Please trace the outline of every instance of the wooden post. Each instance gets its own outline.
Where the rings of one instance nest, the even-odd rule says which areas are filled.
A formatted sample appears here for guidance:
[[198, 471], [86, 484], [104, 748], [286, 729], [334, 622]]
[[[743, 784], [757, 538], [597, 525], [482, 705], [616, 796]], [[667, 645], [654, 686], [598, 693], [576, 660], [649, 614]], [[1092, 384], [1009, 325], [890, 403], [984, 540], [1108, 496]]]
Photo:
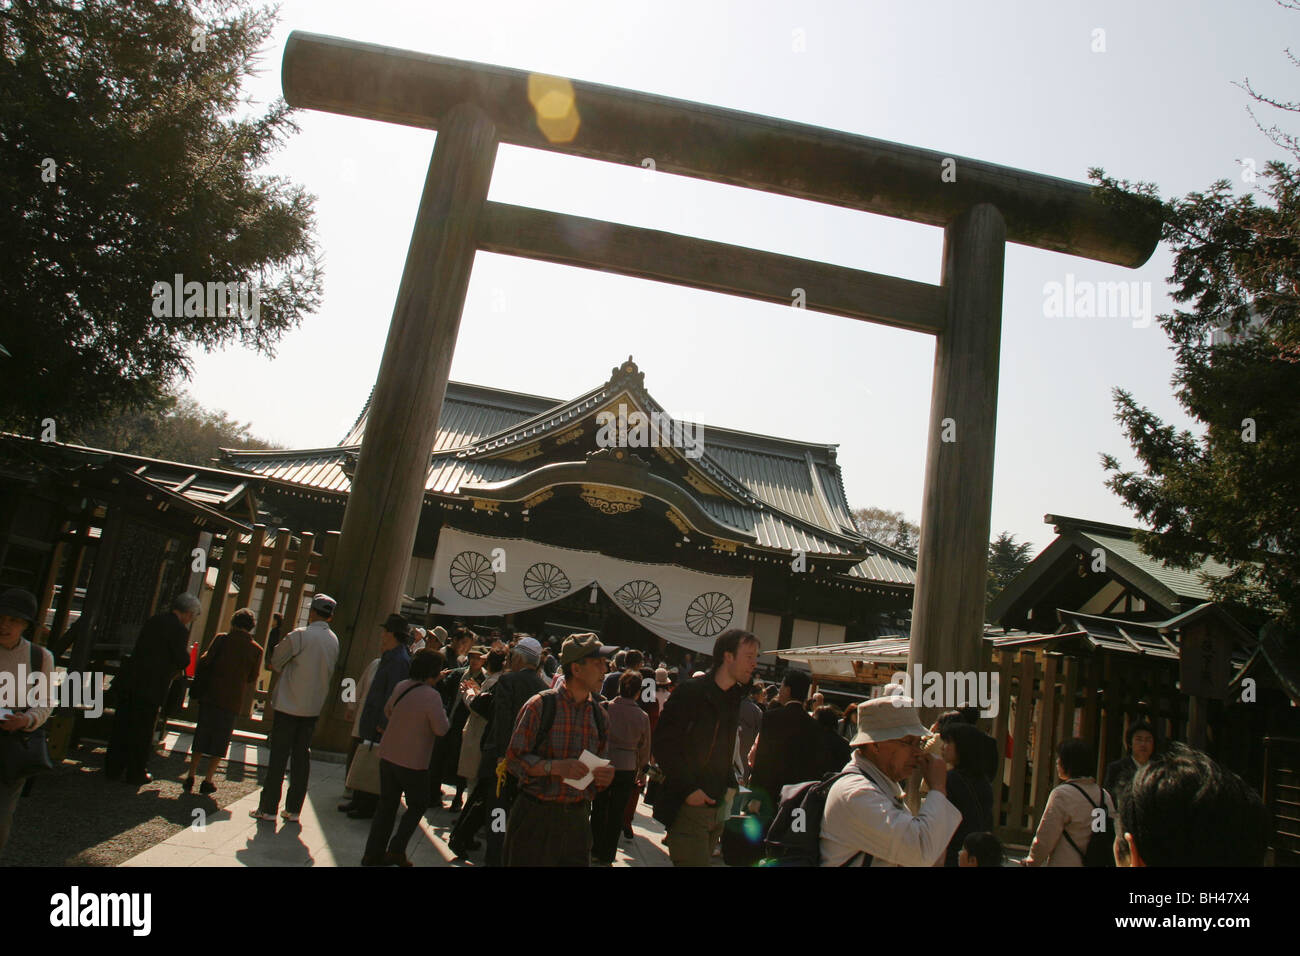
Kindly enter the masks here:
[[292, 533], [286, 528], [279, 528], [276, 533], [277, 539], [271, 555], [266, 584], [263, 590], [262, 599], [257, 610], [257, 623], [255, 640], [264, 647], [270, 630], [271, 615], [277, 608], [280, 585], [283, 575], [284, 564]]
[[44, 624], [54, 599], [54, 592], [60, 571], [64, 563], [65, 553], [67, 549], [64, 541], [60, 540], [54, 545], [38, 598], [38, 608], [32, 638], [38, 643], [49, 645], [53, 640], [54, 634], [52, 630], [44, 632]]
[[1005, 224], [997, 208], [983, 202], [960, 214], [946, 229], [942, 282], [947, 295], [947, 323], [943, 332], [937, 335], [926, 470], [909, 661], [910, 669], [920, 665], [923, 672], [976, 671], [981, 659], [992, 494], [1005, 239]]
[[1036, 743], [1034, 788], [1031, 796], [1035, 821], [1040, 817], [1050, 791], [1057, 782], [1054, 731], [1056, 720], [1056, 684], [1058, 659], [1054, 655], [1044, 654], [1039, 698], [1040, 712], [1035, 734]]
[[1080, 660], [1066, 657], [1063, 661], [1065, 683], [1059, 721], [1059, 727], [1058, 740], [1064, 740], [1075, 736], [1074, 729]]
[[223, 553], [214, 585], [213, 594], [210, 601], [201, 639], [200, 652], [206, 651], [219, 629], [224, 608], [225, 599], [233, 573], [236, 555], [240, 542], [240, 533], [237, 529], [229, 528], [224, 533]]
[[1004, 650], [997, 653], [999, 673], [999, 708], [994, 723], [993, 735], [997, 746], [996, 772], [993, 778], [993, 821], [995, 831], [999, 829], [999, 821], [1004, 802], [1004, 784], [1006, 760], [1006, 744], [1009, 724], [1010, 696], [1012, 678], [1013, 650]]
[[[332, 626], [341, 641], [341, 675], [357, 677], [378, 649], [378, 626], [388, 614], [398, 610], [420, 516], [431, 453], [449, 373], [498, 143], [495, 126], [477, 106], [464, 105], [452, 108], [438, 135], [423, 191], [345, 513], [339, 547], [324, 589], [339, 602]], [[342, 718], [337, 693], [331, 691], [316, 737], [325, 749], [346, 749], [351, 726]]]
[[1020, 669], [1017, 691], [1016, 719], [1013, 734], [1013, 751], [1007, 826], [1009, 830], [1021, 831], [1025, 829], [1024, 791], [1029, 729], [1033, 703], [1033, 687], [1035, 668], [1034, 653], [1023, 650], [1020, 654]]
[[295, 627], [311, 563], [314, 556], [313, 552], [315, 537], [313, 532], [304, 532], [300, 538], [300, 546], [295, 557], [294, 570], [287, 601], [283, 614], [282, 625], [282, 636]]
[[88, 511], [83, 511], [79, 519], [74, 539], [73, 552], [67, 563], [53, 622], [51, 628], [51, 641], [57, 640], [61, 651], [67, 649], [63, 637], [68, 625], [68, 620], [83, 566], [89, 540], [90, 523]]

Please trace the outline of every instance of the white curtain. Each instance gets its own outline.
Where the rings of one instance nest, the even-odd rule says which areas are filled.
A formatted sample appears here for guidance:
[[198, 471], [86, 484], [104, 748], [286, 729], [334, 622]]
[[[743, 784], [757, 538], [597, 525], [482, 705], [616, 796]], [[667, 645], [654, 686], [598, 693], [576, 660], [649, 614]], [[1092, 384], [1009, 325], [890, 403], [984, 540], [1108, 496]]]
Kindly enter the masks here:
[[444, 603], [439, 613], [461, 616], [492, 616], [520, 612], [553, 602], [596, 584], [623, 610], [645, 628], [671, 642], [697, 652], [710, 653], [716, 636], [729, 628], [746, 626], [752, 579], [748, 576], [712, 575], [674, 565], [625, 561], [595, 552], [562, 548], [522, 539], [481, 536], [443, 526], [434, 561], [433, 587], [437, 598]]

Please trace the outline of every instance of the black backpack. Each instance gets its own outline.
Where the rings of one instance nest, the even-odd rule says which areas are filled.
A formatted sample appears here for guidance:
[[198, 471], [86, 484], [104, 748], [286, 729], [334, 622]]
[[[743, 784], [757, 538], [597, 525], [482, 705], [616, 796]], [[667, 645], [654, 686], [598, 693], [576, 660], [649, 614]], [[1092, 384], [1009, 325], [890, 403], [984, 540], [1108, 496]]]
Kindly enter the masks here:
[[1081, 851], [1067, 832], [1062, 831], [1062, 835], [1069, 844], [1082, 858], [1084, 867], [1115, 867], [1113, 848], [1115, 837], [1114, 817], [1106, 811], [1105, 803], [1106, 791], [1102, 787], [1101, 792], [1102, 801], [1100, 805], [1092, 800], [1085, 790], [1077, 784], [1069, 783], [1081, 792], [1096, 811], [1100, 807], [1105, 827], [1101, 831], [1094, 828], [1085, 851]]
[[[867, 777], [857, 768], [825, 775], [821, 780], [802, 783], [786, 799], [782, 800], [764, 838], [764, 865], [784, 867], [814, 867], [820, 865], [820, 831], [829, 792], [834, 783], [846, 776], [855, 773]], [[863, 866], [871, 864], [872, 856], [860, 851], [842, 865], [851, 865], [860, 858], [864, 858]]]

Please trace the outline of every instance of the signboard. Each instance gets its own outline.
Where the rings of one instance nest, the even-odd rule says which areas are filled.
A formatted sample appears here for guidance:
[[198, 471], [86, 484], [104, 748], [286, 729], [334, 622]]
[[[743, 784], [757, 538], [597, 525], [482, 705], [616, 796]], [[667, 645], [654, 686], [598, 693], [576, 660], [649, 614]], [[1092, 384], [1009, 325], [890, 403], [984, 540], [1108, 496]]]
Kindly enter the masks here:
[[1182, 693], [1191, 696], [1222, 700], [1226, 697], [1230, 675], [1230, 641], [1226, 635], [1212, 633], [1204, 624], [1196, 623], [1181, 631], [1180, 638], [1180, 685]]

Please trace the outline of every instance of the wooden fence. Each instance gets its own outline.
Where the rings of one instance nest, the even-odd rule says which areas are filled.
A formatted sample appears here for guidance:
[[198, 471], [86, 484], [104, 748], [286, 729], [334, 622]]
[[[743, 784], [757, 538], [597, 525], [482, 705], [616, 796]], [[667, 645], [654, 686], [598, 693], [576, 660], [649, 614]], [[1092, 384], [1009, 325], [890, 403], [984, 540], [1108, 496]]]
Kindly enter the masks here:
[[[214, 539], [208, 553], [208, 566], [217, 568], [215, 581], [202, 619], [200, 653], [207, 650], [216, 635], [228, 629], [230, 617], [238, 608], [249, 607], [258, 617], [254, 638], [264, 648], [270, 632], [273, 612], [282, 615], [281, 637], [305, 622], [308, 607], [319, 582], [325, 580], [338, 543], [339, 531], [326, 532], [319, 553], [316, 549], [316, 536], [309, 531], [295, 537], [289, 529], [281, 528], [269, 534], [266, 525], [257, 524], [250, 533]], [[259, 710], [263, 713], [274, 683], [264, 668], [262, 678], [240, 712], [235, 729], [256, 732], [266, 732]], [[188, 700], [181, 716], [196, 721], [198, 709], [196, 701]]]
[[1274, 826], [1274, 864], [1280, 866], [1300, 866], [1300, 738], [1271, 736], [1265, 739], [1265, 766], [1263, 799], [1272, 814]]
[[1063, 739], [1079, 736], [1096, 749], [1096, 776], [1101, 780], [1106, 764], [1122, 755], [1124, 731], [1140, 712], [1155, 727], [1159, 741], [1186, 739], [1189, 700], [1176, 689], [1177, 667], [1160, 660], [1121, 659], [1105, 653], [1086, 659], [1069, 657], [1039, 649], [1001, 649], [992, 652], [992, 669], [999, 673], [999, 706], [992, 733], [999, 744], [999, 765], [994, 780], [994, 830], [1004, 842], [1024, 845], [1030, 842], [1051, 790], [1059, 781], [1056, 772], [1056, 748]]

